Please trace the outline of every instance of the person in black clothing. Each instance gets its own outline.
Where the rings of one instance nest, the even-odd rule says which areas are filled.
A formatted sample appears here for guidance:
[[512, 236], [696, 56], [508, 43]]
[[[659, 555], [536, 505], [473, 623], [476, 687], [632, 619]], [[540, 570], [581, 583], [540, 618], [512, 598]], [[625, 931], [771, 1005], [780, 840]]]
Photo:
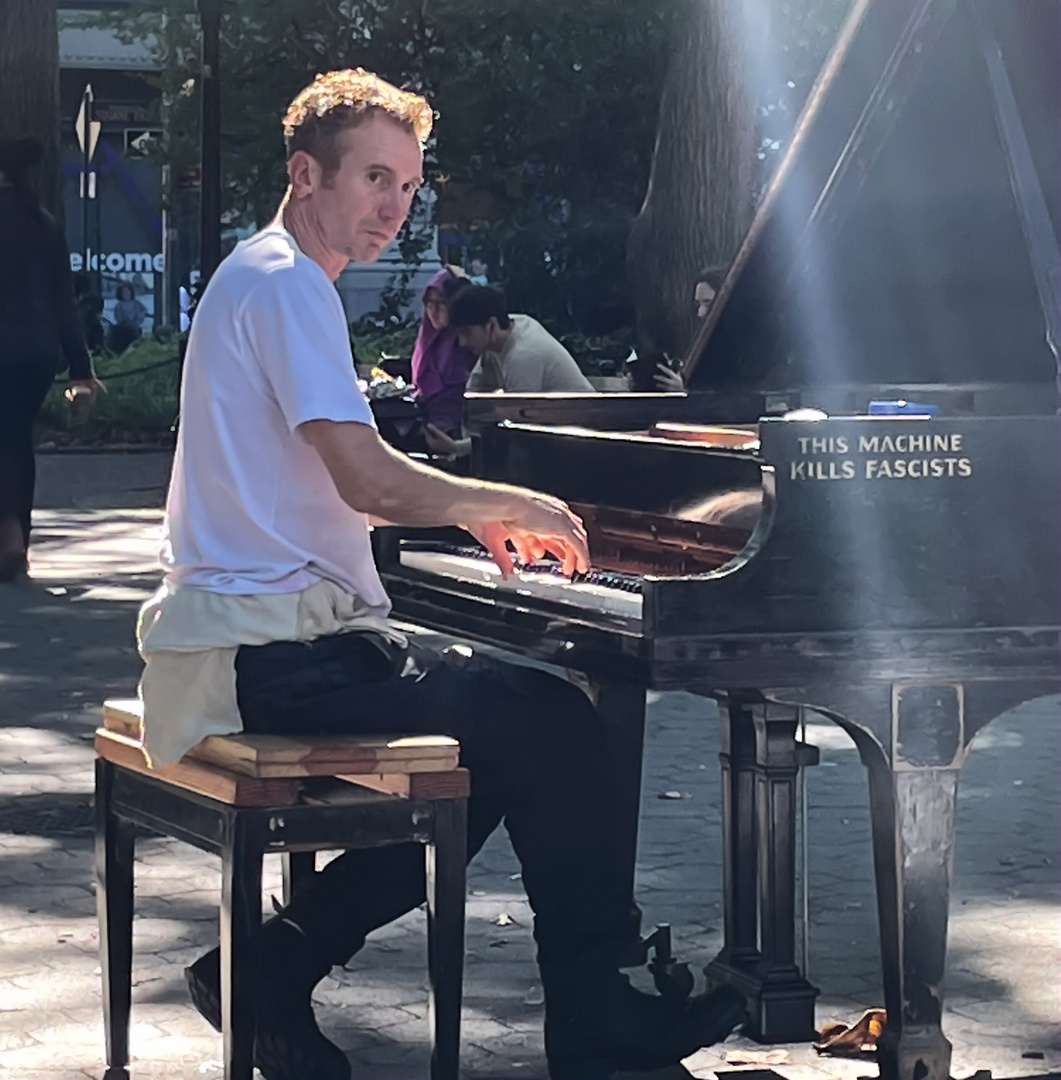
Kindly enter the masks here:
[[34, 138], [0, 138], [0, 302], [0, 550], [0, 581], [11, 581], [26, 573], [35, 478], [31, 427], [57, 372], [69, 368], [72, 393], [94, 396], [101, 385], [95, 380], [73, 294], [68, 250], [60, 227], [41, 207], [30, 185], [29, 171], [43, 159], [43, 144]]
[[74, 299], [82, 325], [86, 344], [91, 354], [99, 354], [105, 347], [105, 338], [103, 322], [104, 301], [94, 288], [89, 274], [82, 271], [74, 275]]
[[[654, 349], [645, 349], [631, 365], [632, 389], [641, 392], [661, 392], [682, 393], [686, 389], [681, 364]], [[705, 319], [711, 310], [729, 268], [721, 265], [704, 268], [697, 276], [694, 287], [694, 299], [698, 319]]]

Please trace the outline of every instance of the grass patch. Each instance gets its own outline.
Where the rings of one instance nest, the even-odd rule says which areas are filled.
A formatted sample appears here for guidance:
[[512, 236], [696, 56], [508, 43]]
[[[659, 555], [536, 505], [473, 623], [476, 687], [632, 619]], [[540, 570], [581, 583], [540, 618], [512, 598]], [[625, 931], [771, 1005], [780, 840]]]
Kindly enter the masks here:
[[[87, 417], [78, 422], [63, 394], [67, 384], [65, 376], [59, 378], [49, 392], [38, 418], [38, 444], [73, 445], [97, 445], [111, 443], [167, 443], [178, 409], [178, 388], [177, 339], [164, 342], [145, 337], [119, 356], [98, 357], [95, 362], [97, 377], [105, 384], [106, 392], [99, 395]], [[360, 364], [375, 365], [385, 356], [411, 356], [418, 328], [414, 325], [386, 331], [351, 329], [351, 341]]]
[[106, 387], [106, 392], [99, 395], [87, 417], [79, 424], [63, 394], [66, 384], [65, 376], [58, 379], [49, 392], [38, 419], [39, 424], [54, 441], [96, 443], [104, 442], [153, 441], [168, 435], [177, 413], [178, 374], [177, 341], [159, 342], [149, 338], [138, 342], [119, 356], [99, 357], [95, 363], [97, 375]]

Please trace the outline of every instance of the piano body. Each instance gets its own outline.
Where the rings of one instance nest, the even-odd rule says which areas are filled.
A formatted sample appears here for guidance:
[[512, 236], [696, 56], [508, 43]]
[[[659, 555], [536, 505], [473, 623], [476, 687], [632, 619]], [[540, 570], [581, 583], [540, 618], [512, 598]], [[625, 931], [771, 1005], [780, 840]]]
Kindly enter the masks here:
[[[855, 741], [868, 772], [888, 1026], [880, 1050], [881, 1076], [906, 1080], [949, 1076], [950, 1048], [940, 1024], [957, 783], [970, 741], [987, 722], [1022, 701], [1057, 692], [1061, 682], [1061, 432], [1057, 415], [1058, 221], [1061, 199], [1056, 46], [1061, 15], [1053, 0], [857, 0], [730, 274], [691, 354], [689, 396], [639, 395], [473, 400], [481, 474], [551, 492], [573, 503], [588, 519], [597, 575], [568, 584], [541, 566], [507, 588], [472, 553], [385, 529], [377, 546], [382, 575], [401, 618], [583, 672], [594, 682], [624, 794], [633, 879], [646, 687], [690, 690], [722, 701], [726, 944], [707, 976], [742, 988], [753, 1007], [752, 1035], [768, 1042], [812, 1037], [816, 991], [796, 965], [794, 873], [797, 774], [814, 755], [796, 739], [801, 709], [811, 708], [842, 726]], [[872, 399], [898, 397], [937, 406], [937, 417], [858, 415]], [[826, 409], [826, 419], [782, 419], [775, 414], [799, 404]], [[707, 422], [735, 425], [728, 434], [697, 427]]]

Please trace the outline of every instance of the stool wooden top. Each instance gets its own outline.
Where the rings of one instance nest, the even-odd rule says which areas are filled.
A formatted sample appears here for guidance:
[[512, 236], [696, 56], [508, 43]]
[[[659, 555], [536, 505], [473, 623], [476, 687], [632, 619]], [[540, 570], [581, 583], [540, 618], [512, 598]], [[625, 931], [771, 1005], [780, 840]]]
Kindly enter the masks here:
[[335, 777], [381, 793], [419, 800], [467, 798], [469, 790], [468, 772], [459, 767], [459, 743], [446, 736], [318, 736], [290, 737], [255, 735], [208, 736], [175, 764], [151, 770], [140, 736], [144, 705], [137, 699], [112, 699], [104, 703], [104, 726], [96, 731], [95, 748], [99, 758], [235, 806], [286, 806], [299, 802], [301, 778]]
[[[185, 756], [250, 777], [263, 778], [380, 774], [387, 775], [452, 771], [459, 766], [459, 743], [452, 738], [432, 735], [395, 736], [380, 735], [304, 736], [241, 735], [209, 735]], [[106, 701], [104, 705], [104, 729], [139, 741], [144, 706], [138, 699]]]

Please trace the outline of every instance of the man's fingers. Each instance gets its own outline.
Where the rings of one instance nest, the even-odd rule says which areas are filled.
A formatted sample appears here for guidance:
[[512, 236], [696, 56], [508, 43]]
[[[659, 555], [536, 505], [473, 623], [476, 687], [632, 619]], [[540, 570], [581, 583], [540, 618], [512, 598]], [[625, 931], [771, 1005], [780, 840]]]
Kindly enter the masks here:
[[530, 542], [530, 538], [520, 536], [513, 533], [510, 538], [512, 542], [516, 552], [518, 564], [522, 566], [526, 566], [536, 561], [536, 557], [533, 546]]
[[491, 530], [489, 534], [482, 539], [484, 544], [505, 578], [511, 575], [515, 568], [511, 553], [509, 552], [505, 542], [506, 538], [504, 532]]
[[590, 567], [588, 552], [584, 545], [562, 537], [558, 537], [551, 540], [548, 544], [548, 552], [561, 561], [564, 575], [569, 577], [576, 572], [585, 573], [589, 571]]

